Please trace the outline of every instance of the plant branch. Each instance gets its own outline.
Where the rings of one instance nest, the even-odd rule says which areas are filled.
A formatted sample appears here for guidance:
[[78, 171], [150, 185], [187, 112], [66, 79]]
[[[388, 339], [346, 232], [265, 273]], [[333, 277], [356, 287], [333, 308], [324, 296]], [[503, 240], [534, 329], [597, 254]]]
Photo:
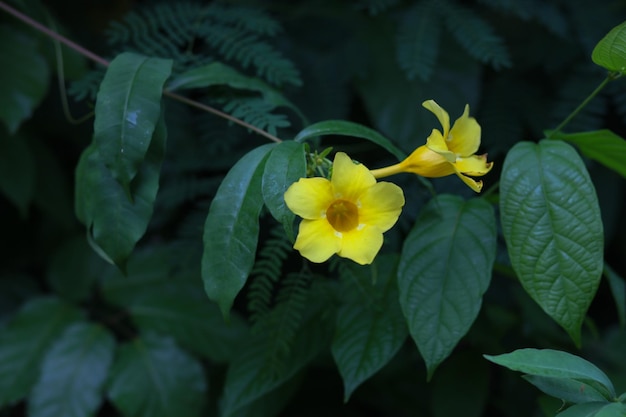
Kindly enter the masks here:
[[[4, 2], [0, 0], [0, 8], [9, 14], [26, 24], [63, 44], [89, 59], [103, 66], [107, 67], [111, 64], [105, 59], [54, 31], [15, 9]], [[163, 95], [223, 118], [246, 128], [275, 142], [282, 142], [280, 139], [259, 128], [208, 105], [192, 100], [180, 95], [164, 89]]]
[[573, 112], [568, 115], [566, 119], [547, 135], [547, 139], [551, 138], [558, 133], [579, 113], [610, 81], [614, 79], [610, 74], [602, 82], [589, 96], [584, 99], [581, 103]]

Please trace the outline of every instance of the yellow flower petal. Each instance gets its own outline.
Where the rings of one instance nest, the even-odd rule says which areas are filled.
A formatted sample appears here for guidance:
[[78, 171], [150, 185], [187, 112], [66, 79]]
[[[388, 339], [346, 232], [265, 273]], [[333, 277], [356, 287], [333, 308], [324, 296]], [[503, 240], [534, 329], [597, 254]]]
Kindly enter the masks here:
[[475, 153], [479, 149], [481, 138], [481, 128], [475, 118], [469, 116], [469, 105], [466, 105], [464, 112], [460, 118], [456, 120], [451, 130], [447, 139], [447, 145], [449, 150], [462, 157], [466, 157]]
[[297, 215], [305, 219], [318, 219], [323, 217], [326, 210], [334, 199], [333, 195], [331, 182], [324, 178], [316, 177], [314, 178], [303, 178], [290, 186], [285, 193], [284, 198], [288, 208]]
[[443, 128], [442, 135], [445, 139], [448, 135], [450, 128], [449, 114], [442, 108], [433, 100], [427, 100], [422, 103], [423, 107], [434, 113], [440, 122]]
[[483, 186], [483, 182], [479, 180], [475, 180], [471, 178], [466, 176], [459, 172], [456, 172], [457, 176], [467, 185], [474, 191], [478, 193], [480, 192]]
[[359, 223], [368, 226], [375, 226], [382, 232], [389, 230], [396, 222], [401, 212], [404, 205], [405, 201], [402, 189], [396, 185], [388, 182], [380, 182], [371, 187], [362, 194], [358, 202], [360, 206], [359, 213]]
[[374, 226], [366, 226], [344, 234], [341, 240], [342, 245], [338, 255], [342, 257], [348, 258], [362, 265], [372, 263], [383, 244], [383, 235], [381, 230]]
[[445, 158], [449, 162], [454, 162], [456, 159], [456, 154], [448, 149], [448, 145], [441, 135], [441, 134], [437, 129], [433, 129], [431, 135], [427, 139], [426, 146], [431, 150], [437, 153]]
[[473, 176], [481, 176], [487, 174], [491, 169], [493, 165], [493, 162], [487, 162], [487, 155], [485, 154], [483, 155], [473, 155], [469, 157], [465, 158], [458, 158], [456, 163], [454, 164], [458, 172], [459, 172]]
[[341, 235], [333, 229], [333, 228], [325, 219], [313, 220], [307, 220], [305, 219], [300, 222], [299, 230], [294, 247], [302, 256], [315, 263], [320, 263], [327, 260], [341, 249], [342, 245]]
[[334, 193], [334, 197], [350, 201], [355, 202], [362, 193], [368, 188], [375, 184], [376, 180], [369, 170], [363, 164], [355, 164], [348, 155], [342, 152], [338, 152], [335, 157], [333, 164], [333, 171], [331, 181]]
[[456, 172], [453, 165], [442, 155], [429, 149], [430, 148], [425, 145], [419, 147], [406, 159], [399, 165], [403, 165], [403, 171], [410, 172], [426, 177], [440, 177], [450, 175]]

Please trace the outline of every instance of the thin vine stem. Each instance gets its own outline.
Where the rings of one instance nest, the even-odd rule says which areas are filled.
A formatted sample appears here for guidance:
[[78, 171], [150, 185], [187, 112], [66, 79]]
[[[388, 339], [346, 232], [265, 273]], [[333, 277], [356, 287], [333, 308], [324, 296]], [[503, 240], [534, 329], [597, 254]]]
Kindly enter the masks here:
[[592, 93], [587, 96], [575, 110], [571, 113], [553, 130], [547, 135], [548, 140], [555, 135], [561, 132], [564, 127], [569, 124], [569, 123], [575, 116], [579, 114], [582, 109], [595, 97], [599, 94], [599, 93], [608, 83], [615, 78], [610, 74], [609, 74]]
[[[10, 6], [4, 2], [0, 0], [0, 8], [9, 14], [26, 24], [63, 44], [89, 59], [108, 68], [110, 62], [89, 50], [83, 47], [33, 19]], [[208, 105], [193, 100], [164, 89], [163, 95], [210, 113], [230, 121], [248, 129], [274, 142], [282, 142], [282, 140], [259, 128]]]

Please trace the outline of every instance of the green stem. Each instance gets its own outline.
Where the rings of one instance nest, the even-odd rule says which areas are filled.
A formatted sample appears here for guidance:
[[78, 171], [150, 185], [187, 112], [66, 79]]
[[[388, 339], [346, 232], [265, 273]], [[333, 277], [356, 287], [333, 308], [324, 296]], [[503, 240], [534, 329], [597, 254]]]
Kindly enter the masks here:
[[[0, 0], [0, 8], [9, 14], [26, 24], [63, 44], [89, 59], [108, 68], [109, 62], [103, 58], [54, 31], [15, 9], [4, 2]], [[261, 129], [210, 106], [195, 101], [175, 93], [165, 90], [163, 95], [221, 117], [248, 129], [275, 142], [282, 142], [280, 139]]]
[[591, 94], [571, 113], [567, 117], [564, 121], [548, 134], [547, 138], [549, 139], [558, 133], [560, 133], [562, 130], [592, 99], [599, 94], [599, 93], [608, 83], [614, 79], [610, 73]]

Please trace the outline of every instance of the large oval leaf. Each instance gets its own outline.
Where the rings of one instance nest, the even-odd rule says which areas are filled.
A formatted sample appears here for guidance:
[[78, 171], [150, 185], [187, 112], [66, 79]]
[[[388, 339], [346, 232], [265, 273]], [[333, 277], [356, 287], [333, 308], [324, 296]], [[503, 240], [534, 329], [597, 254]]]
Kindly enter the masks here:
[[405, 241], [398, 270], [398, 284], [400, 292], [400, 303], [409, 326], [409, 330], [425, 361], [429, 379], [438, 365], [450, 354], [457, 343], [468, 331], [480, 309], [483, 295], [489, 285], [496, 247], [496, 227], [493, 208], [481, 198], [464, 201], [457, 196], [443, 195], [432, 200], [423, 210]]
[[149, 149], [137, 175], [128, 191], [116, 180], [101, 158], [100, 153], [94, 142], [81, 155], [76, 171], [75, 211], [78, 218], [87, 228], [88, 237], [92, 240], [92, 246], [107, 260], [122, 267], [136, 244], [145, 232], [153, 211], [153, 207], [159, 185], [160, 168], [165, 152], [166, 133], [164, 121], [160, 119]]
[[273, 149], [266, 162], [262, 180], [263, 199], [267, 207], [274, 218], [282, 223], [289, 236], [293, 241], [293, 223], [295, 215], [286, 205], [284, 198], [284, 194], [291, 184], [295, 182], [299, 179], [306, 176], [306, 162], [304, 148], [303, 144], [293, 141], [283, 141]]
[[[362, 285], [367, 286], [370, 291], [366, 292], [350, 288], [354, 295], [349, 302], [339, 308], [334, 338], [331, 347], [332, 354], [340, 372], [344, 383], [344, 402], [348, 401], [353, 391], [390, 361], [404, 343], [408, 334], [406, 324], [400, 308], [396, 281], [397, 257], [379, 257], [372, 266], [351, 268], [354, 278]], [[376, 283], [372, 284], [373, 276], [376, 276]], [[376, 294], [374, 299], [369, 295]]]
[[201, 364], [177, 346], [172, 339], [149, 334], [121, 346], [118, 350], [109, 381], [108, 395], [111, 401], [121, 412], [124, 416], [141, 417], [201, 417], [207, 394], [207, 385]]
[[506, 157], [502, 171], [500, 208], [503, 231], [512, 265], [524, 288], [543, 310], [562, 326], [576, 343], [580, 343], [580, 329], [586, 312], [597, 290], [603, 265], [603, 230], [596, 192], [581, 158], [571, 146], [560, 141], [544, 141], [538, 144], [522, 142], [513, 147]]
[[104, 165], [111, 170], [113, 177], [126, 187], [137, 174], [150, 146], [157, 123], [161, 115], [161, 98], [164, 83], [171, 73], [172, 61], [158, 58], [151, 58], [132, 53], [122, 53], [111, 62], [99, 89], [95, 106], [94, 139]]
[[388, 139], [376, 131], [363, 125], [347, 121], [337, 120], [329, 120], [316, 123], [302, 130], [294, 139], [296, 142], [302, 142], [307, 139], [325, 135], [336, 135], [357, 137], [368, 140], [382, 147], [400, 160], [404, 159], [407, 156]]
[[78, 323], [69, 327], [53, 345], [46, 355], [38, 382], [35, 386], [29, 399], [29, 416], [36, 417], [84, 417], [93, 416], [103, 400], [103, 387], [113, 358], [115, 343], [114, 337], [106, 330], [98, 325], [83, 323]]
[[0, 408], [14, 403], [25, 397], [37, 380], [42, 359], [51, 345], [66, 327], [82, 318], [81, 312], [75, 308], [55, 298], [33, 298], [28, 304], [24, 305], [9, 324], [0, 333]]
[[605, 68], [610, 71], [614, 71], [622, 73], [626, 72], [626, 22], [624, 22], [613, 28], [594, 48], [592, 55], [592, 59], [594, 63]]
[[45, 59], [39, 52], [37, 42], [33, 35], [10, 27], [3, 24], [0, 28], [0, 82], [3, 87], [0, 96], [0, 119], [7, 126], [9, 133], [14, 134], [25, 120], [31, 117], [33, 110], [37, 107], [47, 91], [49, 80], [49, 69]]
[[206, 293], [210, 299], [217, 302], [225, 316], [227, 316], [235, 298], [245, 283], [254, 263], [259, 231], [259, 214], [263, 205], [262, 188], [262, 177], [266, 159], [275, 144], [267, 144], [250, 151], [233, 166], [224, 179], [213, 200], [204, 227], [204, 250], [202, 260], [202, 275]]

